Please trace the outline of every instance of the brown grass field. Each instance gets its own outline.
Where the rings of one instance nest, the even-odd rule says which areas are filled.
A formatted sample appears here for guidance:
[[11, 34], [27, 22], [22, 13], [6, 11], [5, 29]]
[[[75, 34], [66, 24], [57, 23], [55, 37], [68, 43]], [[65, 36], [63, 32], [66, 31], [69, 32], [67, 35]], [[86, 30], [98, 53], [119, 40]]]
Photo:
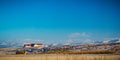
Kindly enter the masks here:
[[90, 54], [76, 55], [61, 55], [53, 54], [49, 54], [45, 55], [43, 54], [41, 55], [4, 55], [0, 56], [0, 60], [120, 60], [120, 55], [103, 55], [102, 54], [100, 55], [95, 54], [97, 55], [94, 54]]

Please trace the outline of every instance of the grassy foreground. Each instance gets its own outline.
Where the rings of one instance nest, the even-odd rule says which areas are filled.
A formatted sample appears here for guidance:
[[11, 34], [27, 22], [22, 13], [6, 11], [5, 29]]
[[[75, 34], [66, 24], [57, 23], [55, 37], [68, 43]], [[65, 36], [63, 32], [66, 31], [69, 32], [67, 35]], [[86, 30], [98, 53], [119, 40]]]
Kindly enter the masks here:
[[12, 55], [0, 56], [0, 60], [120, 60], [120, 55], [91, 55], [93, 54], [88, 55], [84, 54], [85, 55], [59, 55], [52, 54], [48, 55]]

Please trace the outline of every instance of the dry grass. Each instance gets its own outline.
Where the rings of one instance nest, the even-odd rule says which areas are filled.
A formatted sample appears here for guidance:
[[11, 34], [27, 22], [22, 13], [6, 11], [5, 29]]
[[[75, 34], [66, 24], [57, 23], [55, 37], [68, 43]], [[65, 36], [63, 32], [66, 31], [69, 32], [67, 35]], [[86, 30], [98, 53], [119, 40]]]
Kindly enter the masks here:
[[0, 60], [120, 60], [120, 55], [91, 55], [93, 54], [89, 55], [84, 55], [86, 54], [82, 55], [59, 55], [52, 54], [48, 55], [12, 55], [4, 56], [0, 56]]

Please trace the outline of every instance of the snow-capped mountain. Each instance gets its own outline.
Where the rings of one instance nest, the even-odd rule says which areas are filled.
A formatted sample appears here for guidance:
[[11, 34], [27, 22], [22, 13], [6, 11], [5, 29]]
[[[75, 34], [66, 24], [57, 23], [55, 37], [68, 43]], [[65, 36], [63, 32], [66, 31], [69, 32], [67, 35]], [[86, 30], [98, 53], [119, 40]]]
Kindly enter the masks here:
[[106, 40], [102, 42], [104, 43], [116, 43], [120, 42], [120, 39], [114, 39], [112, 40]]
[[48, 46], [55, 46], [59, 47], [63, 45], [62, 43], [53, 43]]
[[73, 45], [86, 44], [97, 44], [110, 43], [116, 43], [120, 42], [120, 39], [114, 39], [112, 40], [108, 40], [100, 41], [88, 40], [81, 42], [74, 41], [72, 42], [60, 43], [55, 43], [48, 45], [51, 46], [55, 46], [59, 47], [65, 45]]
[[[120, 42], [120, 39], [114, 39], [110, 40], [98, 41], [88, 40], [81, 42], [73, 41], [73, 42], [59, 43], [53, 43], [46, 46], [55, 46], [59, 47], [65, 45], [73, 45], [86, 44], [97, 44], [110, 43], [116, 43]], [[4, 41], [0, 42], [0, 48], [14, 47], [23, 47], [24, 42], [19, 42], [13, 41], [15, 42], [7, 41]]]

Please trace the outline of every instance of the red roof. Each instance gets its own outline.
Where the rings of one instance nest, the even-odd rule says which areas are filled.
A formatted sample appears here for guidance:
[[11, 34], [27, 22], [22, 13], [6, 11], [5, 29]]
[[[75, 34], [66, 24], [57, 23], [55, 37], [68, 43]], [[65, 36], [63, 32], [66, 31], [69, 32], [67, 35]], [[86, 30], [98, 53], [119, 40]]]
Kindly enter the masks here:
[[25, 44], [25, 46], [31, 46], [31, 44]]

